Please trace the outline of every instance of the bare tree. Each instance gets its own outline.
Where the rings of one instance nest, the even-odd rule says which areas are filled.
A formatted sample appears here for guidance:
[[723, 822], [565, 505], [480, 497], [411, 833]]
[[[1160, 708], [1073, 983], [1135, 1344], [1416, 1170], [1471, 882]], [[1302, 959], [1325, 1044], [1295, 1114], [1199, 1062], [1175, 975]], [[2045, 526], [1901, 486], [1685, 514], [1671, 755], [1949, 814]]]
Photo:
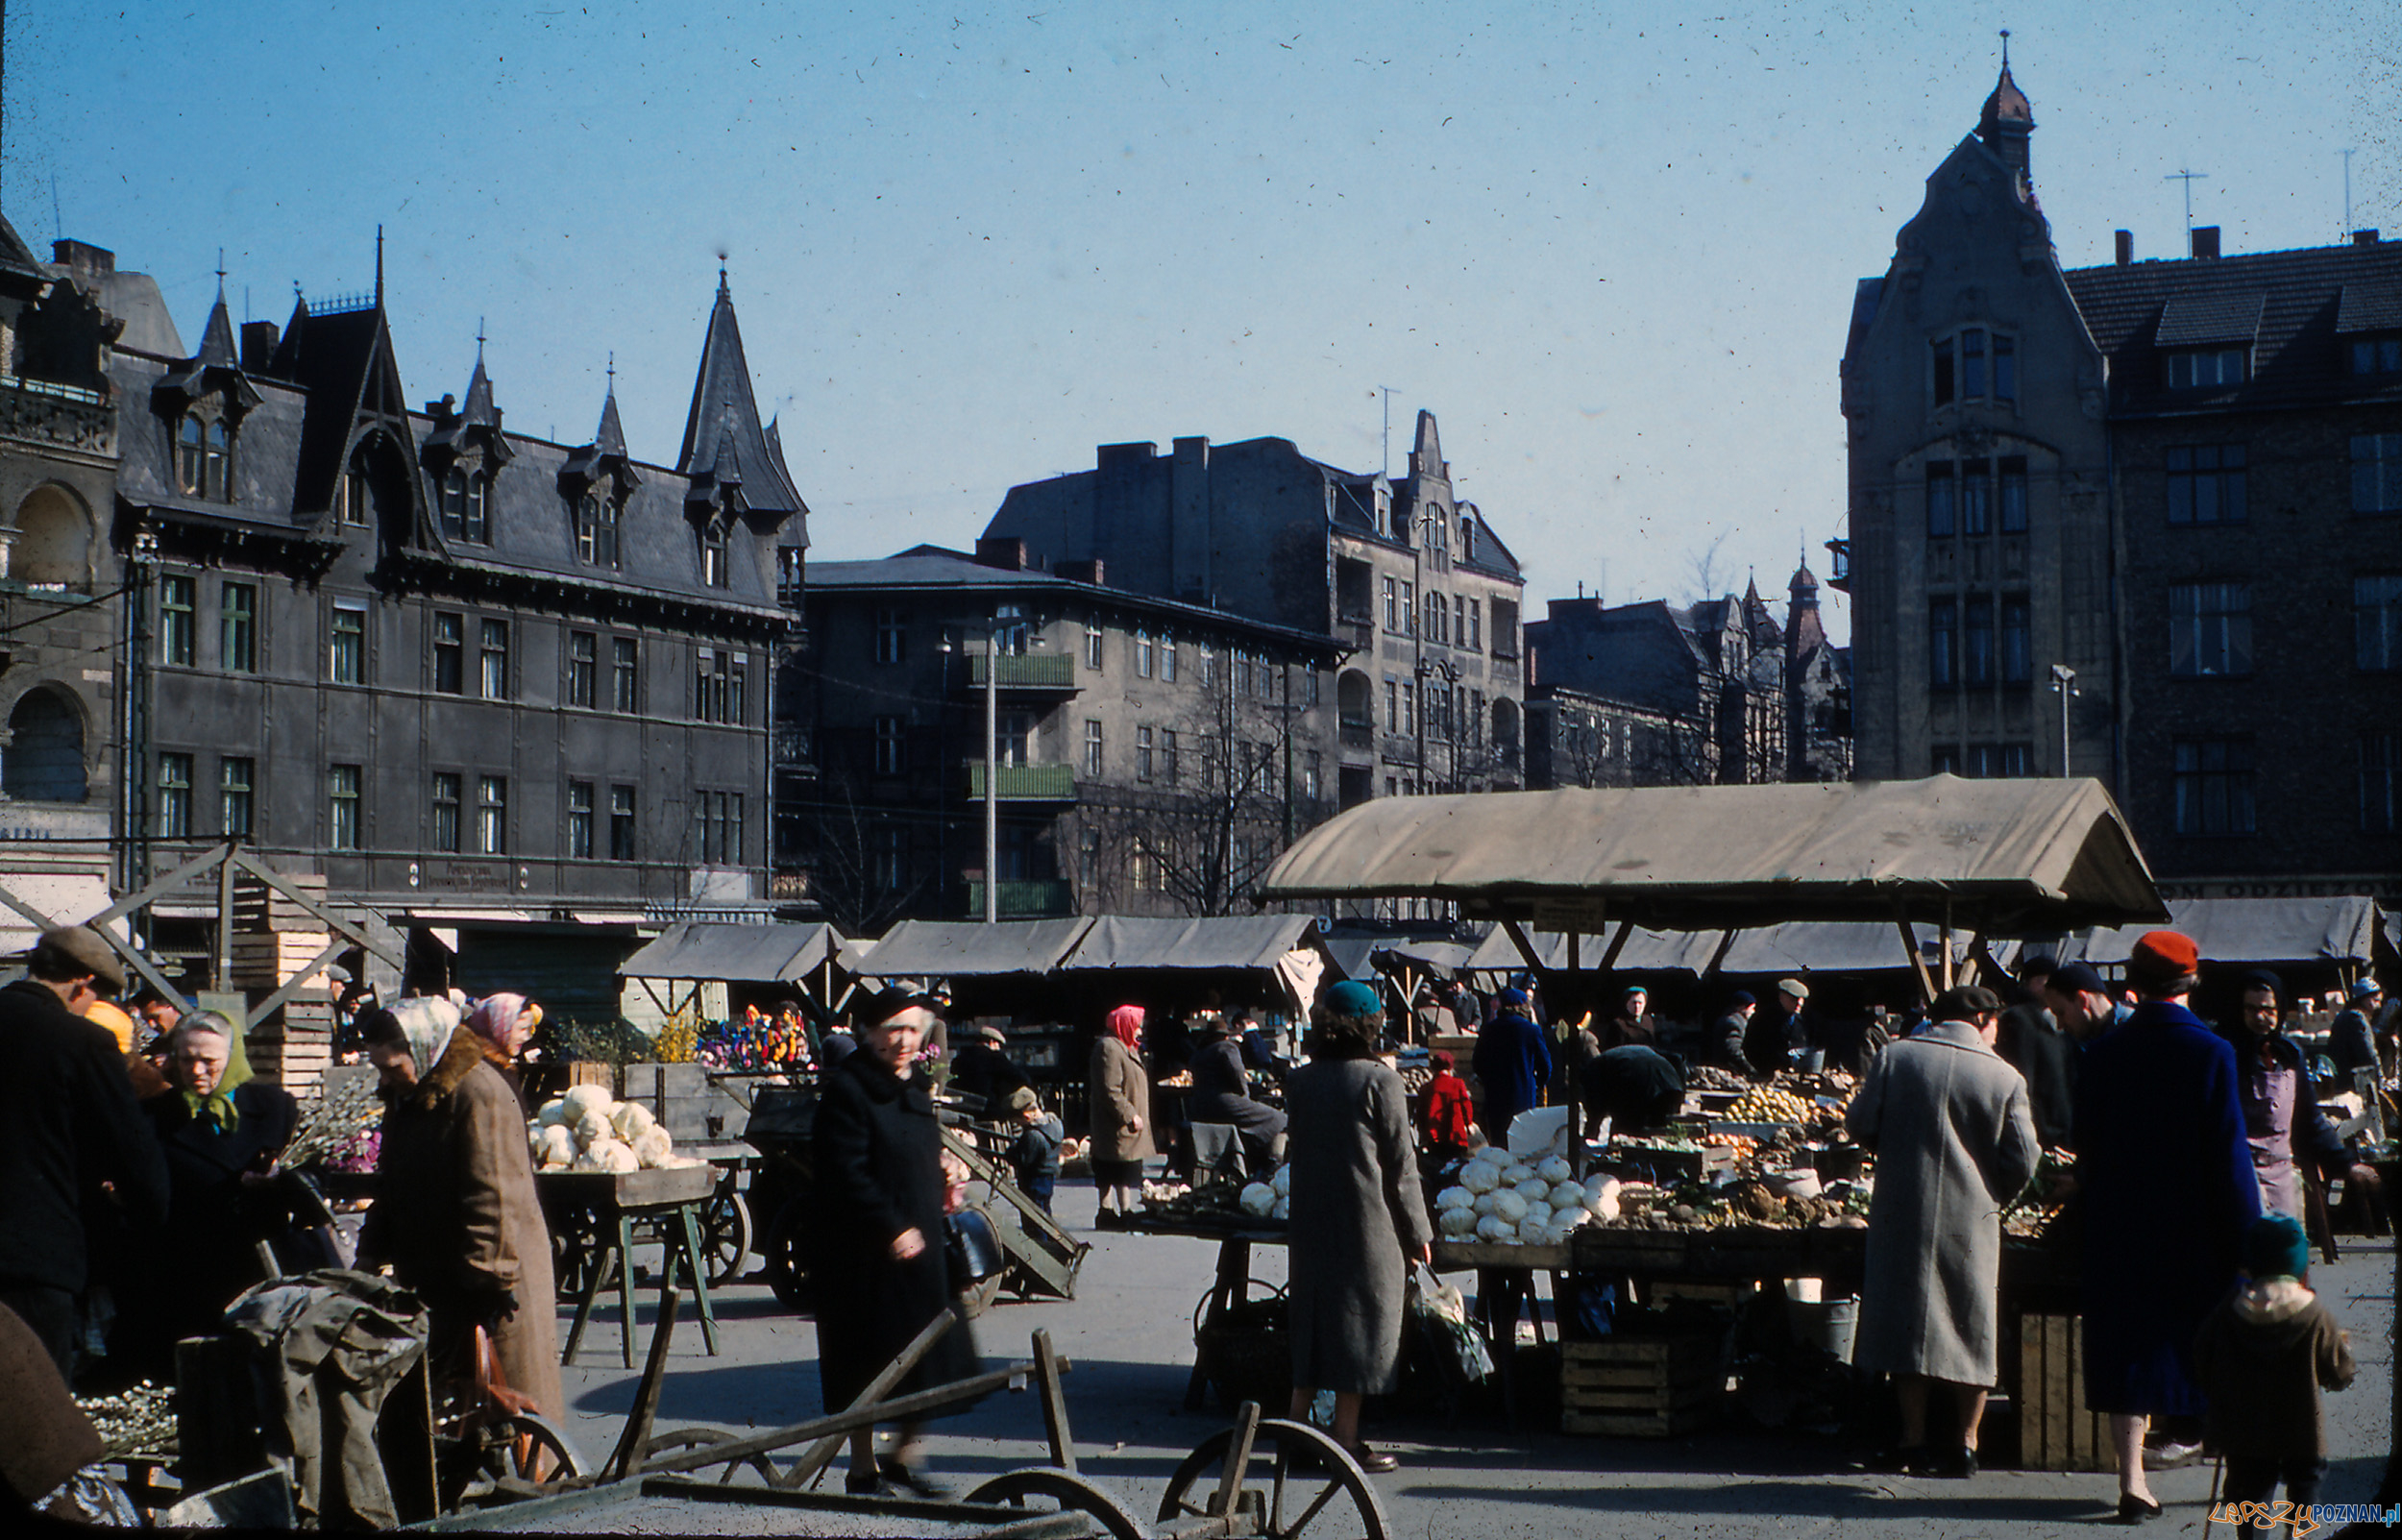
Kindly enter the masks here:
[[828, 773], [821, 783], [821, 795], [810, 823], [816, 841], [809, 870], [809, 893], [828, 919], [847, 935], [876, 935], [904, 914], [924, 890], [926, 882], [907, 856], [905, 836], [898, 854], [881, 846], [879, 838], [896, 826], [890, 819], [876, 819], [862, 810], [850, 774], [839, 770]]
[[1728, 591], [1730, 564], [1725, 562], [1724, 548], [1734, 532], [1730, 526], [1721, 530], [1706, 545], [1687, 553], [1687, 605], [1723, 598]]

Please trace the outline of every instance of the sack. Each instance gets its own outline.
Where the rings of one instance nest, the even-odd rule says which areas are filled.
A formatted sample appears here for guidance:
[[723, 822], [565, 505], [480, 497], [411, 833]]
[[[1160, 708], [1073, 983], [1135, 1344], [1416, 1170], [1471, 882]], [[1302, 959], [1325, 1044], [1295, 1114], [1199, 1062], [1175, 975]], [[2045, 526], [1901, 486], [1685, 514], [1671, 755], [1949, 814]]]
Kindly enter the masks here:
[[1408, 1283], [1405, 1308], [1448, 1369], [1456, 1369], [1465, 1382], [1478, 1383], [1491, 1376], [1494, 1368], [1482, 1331], [1469, 1320], [1463, 1294], [1458, 1286], [1442, 1283], [1426, 1264], [1417, 1265]]

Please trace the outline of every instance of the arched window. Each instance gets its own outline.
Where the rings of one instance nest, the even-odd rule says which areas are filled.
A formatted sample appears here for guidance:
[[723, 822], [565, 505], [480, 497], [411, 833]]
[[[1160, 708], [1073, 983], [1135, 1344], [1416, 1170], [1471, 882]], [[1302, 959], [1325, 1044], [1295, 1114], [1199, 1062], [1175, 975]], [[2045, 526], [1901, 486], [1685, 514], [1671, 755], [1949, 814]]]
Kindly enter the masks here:
[[37, 688], [20, 698], [9, 716], [11, 740], [0, 762], [0, 788], [12, 798], [30, 801], [83, 803], [87, 797], [81, 718], [72, 704], [52, 689]]
[[204, 496], [206, 485], [205, 446], [206, 428], [197, 414], [187, 414], [180, 421], [177, 455], [177, 473], [181, 490], [190, 496]]
[[29, 495], [19, 508], [10, 574], [30, 585], [55, 584], [80, 588], [90, 583], [90, 526], [79, 502], [64, 488], [45, 484]]
[[223, 419], [207, 423], [204, 440], [203, 495], [212, 500], [232, 501], [232, 443], [230, 431]]
[[1339, 724], [1342, 728], [1365, 732], [1372, 731], [1374, 724], [1374, 712], [1371, 687], [1366, 675], [1356, 670], [1346, 670], [1339, 675], [1337, 683], [1337, 698]]
[[701, 532], [701, 575], [706, 586], [723, 589], [730, 585], [725, 530], [723, 526], [713, 520], [704, 526]]

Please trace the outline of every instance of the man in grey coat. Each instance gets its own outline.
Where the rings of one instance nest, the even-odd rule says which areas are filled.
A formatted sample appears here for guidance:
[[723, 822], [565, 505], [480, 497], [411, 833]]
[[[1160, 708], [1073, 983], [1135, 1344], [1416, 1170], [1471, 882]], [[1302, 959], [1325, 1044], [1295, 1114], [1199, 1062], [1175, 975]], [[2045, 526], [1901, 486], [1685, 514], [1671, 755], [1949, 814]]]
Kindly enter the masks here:
[[[1846, 1115], [1852, 1137], [1878, 1155], [1877, 1177], [1870, 1216], [1862, 1306], [1853, 1359], [1858, 1368], [1894, 1374], [1901, 1420], [1900, 1445], [1878, 1462], [1881, 1466], [1944, 1477], [1973, 1477], [1986, 1391], [1997, 1381], [2000, 1210], [2032, 1175], [2040, 1155], [2024, 1079], [1993, 1048], [2001, 1003], [1990, 990], [1971, 985], [1944, 991], [1932, 1004], [1932, 1026], [1887, 1048], [1873, 1063]], [[1960, 1439], [1939, 1451], [1928, 1440], [1927, 1412], [1932, 1384], [1948, 1385], [1958, 1409]]]

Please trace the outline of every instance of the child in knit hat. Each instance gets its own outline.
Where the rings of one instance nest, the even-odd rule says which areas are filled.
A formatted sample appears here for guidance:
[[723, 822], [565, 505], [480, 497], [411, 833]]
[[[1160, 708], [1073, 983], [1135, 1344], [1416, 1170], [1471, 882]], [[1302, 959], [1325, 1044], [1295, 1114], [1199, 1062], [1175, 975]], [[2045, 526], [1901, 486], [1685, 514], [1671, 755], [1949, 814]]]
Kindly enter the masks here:
[[2327, 1466], [2325, 1430], [2319, 1390], [2346, 1388], [2356, 1373], [2347, 1336], [2306, 1282], [2310, 1247], [2302, 1226], [2292, 1217], [2274, 1213], [2256, 1220], [2244, 1238], [2242, 1285], [2207, 1318], [2195, 1343], [2194, 1368], [2208, 1400], [2208, 1427], [2212, 1441], [2225, 1459], [2225, 1509], [2211, 1516], [2239, 1524], [2242, 1536], [2263, 1535], [2262, 1509], [2253, 1508], [2246, 1523], [2243, 1503], [2265, 1503], [2282, 1478], [2288, 1498], [2297, 1508], [2316, 1502]]

